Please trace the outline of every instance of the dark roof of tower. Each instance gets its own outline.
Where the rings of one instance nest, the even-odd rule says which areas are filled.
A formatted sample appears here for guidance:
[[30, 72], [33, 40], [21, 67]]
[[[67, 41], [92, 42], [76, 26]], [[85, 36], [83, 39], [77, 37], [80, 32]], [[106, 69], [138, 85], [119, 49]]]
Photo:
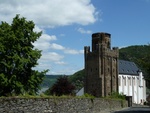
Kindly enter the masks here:
[[134, 62], [127, 61], [123, 60], [119, 60], [119, 74], [123, 74], [132, 75], [138, 75], [138, 71], [140, 70]]
[[100, 36], [102, 34], [108, 35], [110, 39], [111, 34], [110, 34], [106, 32], [96, 32], [98, 33], [94, 33], [93, 32], [92, 37], [96, 36]]

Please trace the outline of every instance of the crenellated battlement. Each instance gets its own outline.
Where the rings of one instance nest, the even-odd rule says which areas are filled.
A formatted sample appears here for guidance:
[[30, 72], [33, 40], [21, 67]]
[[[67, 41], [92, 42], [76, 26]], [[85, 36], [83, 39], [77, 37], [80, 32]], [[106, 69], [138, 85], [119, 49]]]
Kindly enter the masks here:
[[110, 49], [105, 49], [104, 54], [103, 52], [104, 56], [105, 56], [118, 57], [119, 57], [119, 49], [115, 47], [116, 48]]

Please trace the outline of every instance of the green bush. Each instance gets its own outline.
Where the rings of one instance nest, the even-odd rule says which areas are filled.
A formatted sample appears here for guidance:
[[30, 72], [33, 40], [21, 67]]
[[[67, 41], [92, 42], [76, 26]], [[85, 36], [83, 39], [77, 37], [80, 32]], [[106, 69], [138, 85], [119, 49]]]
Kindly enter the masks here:
[[107, 97], [117, 99], [121, 99], [125, 100], [125, 94], [124, 96], [121, 92], [121, 94], [117, 92], [113, 92], [110, 94], [111, 95]]
[[93, 95], [85, 93], [84, 95], [78, 97], [85, 98], [90, 98], [94, 99], [95, 97]]

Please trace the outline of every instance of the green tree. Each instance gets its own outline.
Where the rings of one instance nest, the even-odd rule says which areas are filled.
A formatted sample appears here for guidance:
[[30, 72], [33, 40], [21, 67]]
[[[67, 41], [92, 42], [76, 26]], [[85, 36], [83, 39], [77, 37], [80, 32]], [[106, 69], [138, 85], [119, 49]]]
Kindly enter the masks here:
[[56, 96], [67, 95], [72, 95], [74, 93], [75, 87], [70, 81], [69, 81], [67, 76], [61, 76], [57, 79], [56, 83], [51, 87], [53, 88], [50, 88], [50, 94], [54, 95], [55, 93]]
[[0, 96], [5, 95], [10, 95], [15, 94], [17, 95], [26, 93], [31, 94], [35, 94], [38, 90], [43, 79], [44, 75], [46, 71], [40, 72], [32, 69], [38, 64], [37, 61], [41, 56], [41, 51], [37, 49], [35, 49], [33, 43], [41, 36], [42, 32], [35, 32], [33, 31], [35, 24], [31, 21], [27, 21], [24, 17], [20, 18], [18, 14], [13, 20], [11, 25], [5, 22], [1, 22], [0, 27]]
[[146, 55], [144, 55], [146, 56], [138, 60], [139, 64], [140, 66], [141, 64], [141, 66], [144, 71], [145, 75], [144, 76], [146, 77], [144, 77], [146, 81], [147, 88], [149, 88], [150, 90], [150, 55], [148, 54]]

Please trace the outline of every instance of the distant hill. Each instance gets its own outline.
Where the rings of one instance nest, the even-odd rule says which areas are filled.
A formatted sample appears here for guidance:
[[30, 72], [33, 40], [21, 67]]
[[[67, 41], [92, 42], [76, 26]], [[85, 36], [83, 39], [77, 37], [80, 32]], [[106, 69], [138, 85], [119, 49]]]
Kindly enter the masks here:
[[137, 64], [140, 66], [138, 60], [143, 58], [147, 55], [150, 54], [150, 45], [134, 45], [136, 46], [131, 46], [123, 48], [122, 47], [119, 51], [119, 59], [121, 59], [135, 62]]
[[61, 76], [62, 75], [45, 75], [45, 77], [41, 85], [42, 88], [49, 88], [50, 87], [56, 82], [57, 78]]
[[84, 70], [85, 69], [78, 71], [72, 75], [68, 76], [70, 81], [75, 85], [77, 90], [79, 90], [83, 87], [85, 75]]

